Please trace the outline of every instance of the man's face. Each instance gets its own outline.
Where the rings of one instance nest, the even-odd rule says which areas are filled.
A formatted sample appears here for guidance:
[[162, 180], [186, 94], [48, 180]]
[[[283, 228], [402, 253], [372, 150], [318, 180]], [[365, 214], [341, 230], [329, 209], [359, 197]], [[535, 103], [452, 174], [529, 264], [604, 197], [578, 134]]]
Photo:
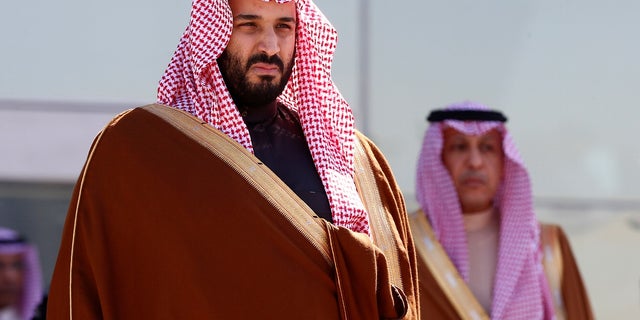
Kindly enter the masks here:
[[233, 16], [233, 30], [228, 46], [218, 60], [219, 67], [229, 90], [236, 104], [243, 106], [261, 106], [272, 102], [281, 94], [289, 79], [292, 72], [296, 38], [296, 14], [295, 1], [279, 4], [274, 1], [265, 2], [261, 0], [228, 0]]
[[0, 254], [0, 309], [17, 303], [21, 294], [24, 280], [24, 263], [22, 254], [18, 253], [19, 254]]
[[455, 186], [463, 213], [472, 213], [488, 209], [492, 206], [493, 201], [503, 177], [503, 164], [504, 158], [501, 135], [496, 129], [479, 136], [466, 135], [452, 128], [448, 128], [443, 131], [444, 136], [442, 156], [443, 163], [448, 170]]

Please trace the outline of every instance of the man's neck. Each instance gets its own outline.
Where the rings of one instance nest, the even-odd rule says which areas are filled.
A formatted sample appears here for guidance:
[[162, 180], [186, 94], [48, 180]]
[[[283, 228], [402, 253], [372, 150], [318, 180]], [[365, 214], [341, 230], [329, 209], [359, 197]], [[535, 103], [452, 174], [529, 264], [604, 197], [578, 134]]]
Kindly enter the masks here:
[[466, 232], [472, 232], [486, 227], [490, 224], [496, 219], [497, 215], [495, 208], [491, 207], [483, 210], [472, 212], [464, 212], [463, 216], [465, 227]]
[[499, 242], [499, 224], [498, 211], [491, 208], [463, 216], [468, 243], [469, 255], [469, 284], [470, 288], [484, 309], [489, 313], [491, 312], [493, 287], [497, 263], [497, 257]]
[[274, 117], [277, 111], [278, 102], [275, 100], [269, 104], [258, 106], [244, 106], [240, 105], [237, 107], [243, 118], [245, 122], [250, 123], [256, 123], [263, 122]]

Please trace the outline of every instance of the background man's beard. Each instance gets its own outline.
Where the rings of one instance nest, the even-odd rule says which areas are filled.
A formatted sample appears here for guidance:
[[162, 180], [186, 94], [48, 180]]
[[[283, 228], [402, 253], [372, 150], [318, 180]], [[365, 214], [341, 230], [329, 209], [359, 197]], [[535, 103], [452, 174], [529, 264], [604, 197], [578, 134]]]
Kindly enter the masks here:
[[[264, 54], [259, 54], [252, 56], [248, 59], [246, 67], [243, 67], [239, 58], [224, 51], [217, 61], [222, 75], [232, 98], [237, 106], [253, 107], [266, 105], [274, 101], [283, 91], [289, 79], [292, 72], [292, 63], [290, 62], [285, 66], [281, 59], [276, 56], [269, 57]], [[272, 76], [261, 76], [259, 83], [252, 83], [247, 79], [246, 74], [250, 66], [258, 62], [269, 63], [280, 66], [280, 70], [285, 70], [279, 82], [274, 84], [273, 80], [276, 78]]]

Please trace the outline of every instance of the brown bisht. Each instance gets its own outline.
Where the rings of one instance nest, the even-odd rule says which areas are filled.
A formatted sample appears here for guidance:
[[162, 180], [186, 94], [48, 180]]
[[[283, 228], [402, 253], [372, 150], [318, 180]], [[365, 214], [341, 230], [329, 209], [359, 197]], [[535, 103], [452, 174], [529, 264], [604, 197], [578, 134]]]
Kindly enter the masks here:
[[[96, 138], [74, 191], [64, 230], [59, 254], [50, 289], [48, 319], [374, 319], [419, 319], [415, 253], [402, 197], [385, 160], [373, 144], [358, 133], [360, 152], [355, 160], [370, 167], [356, 166], [357, 186], [366, 206], [376, 206], [370, 213], [373, 241], [366, 235], [333, 225], [320, 218], [262, 163], [239, 144], [186, 112], [156, 104], [125, 112], [114, 119]], [[375, 190], [367, 190], [370, 178], [374, 179]]]
[[[490, 319], [476, 299], [435, 237], [433, 231], [422, 210], [410, 214], [410, 225], [414, 236], [418, 259], [420, 306], [422, 312], [428, 314], [429, 318], [446, 320], [465, 319], [473, 320]], [[590, 302], [579, 270], [571, 249], [568, 239], [560, 226], [552, 224], [541, 224], [541, 238], [545, 253], [543, 261], [545, 273], [550, 283], [550, 289], [553, 293], [555, 305], [555, 314], [548, 318], [574, 320], [590, 320], [594, 318]], [[555, 257], [550, 258], [547, 253]]]

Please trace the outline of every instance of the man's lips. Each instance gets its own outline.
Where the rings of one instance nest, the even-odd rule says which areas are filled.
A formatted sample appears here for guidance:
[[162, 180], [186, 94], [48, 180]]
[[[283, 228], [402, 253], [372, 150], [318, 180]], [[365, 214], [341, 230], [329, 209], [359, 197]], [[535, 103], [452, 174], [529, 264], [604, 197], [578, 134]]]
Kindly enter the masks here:
[[280, 73], [280, 67], [274, 64], [260, 63], [256, 63], [251, 66], [252, 71], [253, 70], [260, 75], [276, 75]]
[[477, 187], [484, 186], [486, 183], [486, 179], [480, 176], [467, 176], [469, 177], [465, 177], [462, 179], [462, 183], [464, 186], [471, 187]]

